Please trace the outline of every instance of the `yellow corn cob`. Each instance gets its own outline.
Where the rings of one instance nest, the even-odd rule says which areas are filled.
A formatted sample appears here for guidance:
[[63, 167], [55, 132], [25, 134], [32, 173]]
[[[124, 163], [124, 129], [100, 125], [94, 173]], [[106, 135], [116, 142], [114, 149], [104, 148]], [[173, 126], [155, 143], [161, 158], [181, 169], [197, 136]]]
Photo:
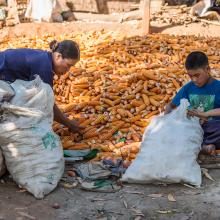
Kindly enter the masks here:
[[131, 118], [130, 117], [130, 122], [134, 123], [135, 122], [141, 119], [141, 115], [137, 115], [135, 116]]
[[142, 91], [144, 90], [140, 91], [143, 93], [141, 94], [147, 94], [145, 95], [149, 96], [157, 95], [157, 93], [149, 91]]
[[142, 101], [137, 100], [133, 100], [131, 103], [132, 106], [137, 107], [138, 107], [144, 104]]
[[114, 105], [113, 101], [109, 100], [111, 99], [102, 98], [101, 100], [108, 105], [113, 107]]
[[64, 80], [68, 78], [69, 76], [69, 72], [66, 73], [61, 76], [61, 79]]
[[97, 129], [95, 128], [93, 129], [92, 129], [87, 132], [82, 136], [86, 139], [97, 136], [98, 134]]
[[101, 94], [97, 96], [92, 99], [91, 101], [99, 101], [101, 97]]
[[209, 56], [209, 60], [214, 61], [219, 61], [220, 57], [218, 56], [216, 56], [212, 55], [214, 56]]
[[88, 79], [89, 81], [88, 77], [82, 77], [78, 79], [76, 79], [73, 83], [74, 85], [79, 84], [88, 84]]
[[131, 104], [128, 104], [124, 105], [124, 108], [128, 110], [129, 110], [133, 107], [132, 106]]
[[58, 87], [58, 84], [54, 84], [53, 87], [54, 92]]
[[121, 100], [121, 97], [119, 96], [113, 95], [109, 95], [105, 97], [108, 98], [114, 101], [117, 100]]
[[[71, 91], [72, 95], [80, 94], [79, 95], [83, 92], [86, 90], [82, 89], [78, 89], [76, 88]], [[77, 96], [78, 96], [78, 95], [77, 95]]]
[[63, 149], [67, 149], [71, 146], [73, 146], [74, 142], [74, 140], [62, 140], [62, 145]]
[[137, 85], [139, 86], [135, 88], [132, 92], [132, 94], [135, 94], [139, 92], [144, 88], [143, 85]]
[[150, 122], [142, 121], [136, 121], [135, 124], [136, 125], [140, 127], [146, 127], [149, 123]]
[[141, 71], [143, 75], [144, 76], [148, 79], [154, 80], [157, 81], [158, 79], [158, 77], [152, 72], [148, 70], [144, 69]]
[[104, 109], [104, 107], [102, 106], [95, 106], [95, 109], [98, 111], [102, 112]]
[[144, 103], [146, 106], [150, 105], [150, 101], [148, 96], [146, 94], [142, 94], [142, 98], [144, 102]]
[[132, 128], [136, 131], [140, 131], [140, 127], [134, 124], [133, 123]]
[[157, 101], [162, 101], [163, 100], [165, 96], [163, 95], [154, 95], [150, 97]]
[[77, 104], [75, 108], [76, 110], [80, 110], [87, 106], [87, 102], [83, 102], [78, 104]]
[[127, 112], [129, 112], [123, 109], [117, 109], [117, 113], [118, 113], [123, 117], [124, 117], [128, 116]]
[[55, 131], [59, 129], [60, 129], [61, 125], [58, 123], [54, 123], [53, 126], [53, 130]]
[[156, 110], [151, 112], [145, 116], [145, 119], [148, 119], [155, 115], [159, 113], [159, 112], [160, 111]]
[[146, 90], [147, 90], [148, 82], [149, 81], [145, 81], [143, 85], [143, 89]]
[[161, 93], [161, 89], [159, 87], [155, 87], [149, 90], [151, 91], [149, 92], [153, 92], [157, 94]]
[[170, 97], [167, 93], [164, 98], [164, 100], [166, 103], [169, 99]]
[[100, 115], [90, 124], [92, 125], [96, 125], [106, 120], [107, 118], [108, 117], [104, 114]]
[[70, 150], [76, 150], [89, 149], [90, 148], [88, 144], [84, 143], [75, 143], [71, 146], [67, 148]]
[[77, 104], [75, 103], [71, 103], [66, 105], [62, 108], [61, 109], [64, 113], [68, 112], [72, 110], [76, 107]]
[[71, 92], [70, 94], [69, 92], [69, 103], [73, 103], [74, 101], [74, 97]]
[[90, 86], [87, 84], [76, 84], [72, 87], [75, 89], [86, 89]]
[[129, 95], [128, 95], [124, 97], [126, 100], [131, 100], [135, 99], [135, 95], [133, 94]]
[[140, 105], [142, 106], [136, 107], [136, 112], [138, 113], [145, 109], [146, 109], [146, 105], [144, 104]]
[[166, 89], [166, 93], [169, 95], [173, 94], [174, 90], [173, 88], [168, 88], [170, 89]]
[[124, 133], [128, 133], [130, 130], [130, 128], [120, 128], [120, 131]]
[[76, 97], [74, 99], [76, 103], [80, 103], [80, 104], [85, 102], [88, 103], [90, 99], [90, 97], [88, 96], [82, 96], [84, 95]]
[[111, 129], [107, 132], [106, 133], [102, 133], [100, 136], [100, 139], [103, 140], [107, 140], [112, 137], [113, 134], [117, 131], [123, 126], [125, 122], [122, 121], [116, 125]]
[[121, 102], [121, 98], [119, 98], [113, 101], [113, 105], [117, 105]]
[[122, 118], [120, 114], [116, 114], [116, 118], [121, 119]]
[[88, 73], [92, 73], [96, 71], [97, 69], [97, 67], [95, 66], [93, 66], [86, 69], [87, 74]]
[[115, 122], [113, 123], [118, 122], [122, 120], [120, 120], [115, 116], [117, 115], [112, 115], [114, 116], [110, 118], [110, 120], [112, 123]]
[[131, 124], [130, 123], [126, 123], [120, 128], [130, 128], [131, 126]]
[[177, 90], [180, 89], [180, 85], [179, 84], [175, 79], [171, 79], [173, 84]]
[[95, 120], [92, 118], [90, 118], [86, 120], [79, 125], [82, 126], [84, 127], [87, 126], [93, 122]]
[[89, 101], [87, 104], [90, 106], [99, 106], [101, 104], [100, 101]]
[[133, 133], [132, 132], [131, 137], [135, 142], [140, 142], [141, 140], [141, 136], [137, 133]]
[[91, 130], [93, 129], [97, 129], [96, 128], [95, 126], [87, 126], [89, 127], [85, 127], [84, 132], [85, 133], [86, 133]]
[[124, 142], [120, 142], [116, 144], [115, 143], [115, 148], [120, 148], [124, 146], [126, 144]]
[[128, 117], [131, 118], [133, 117], [133, 115], [130, 111], [126, 110], [127, 114]]
[[158, 107], [160, 104], [160, 103], [153, 98], [149, 97], [150, 103], [154, 106]]

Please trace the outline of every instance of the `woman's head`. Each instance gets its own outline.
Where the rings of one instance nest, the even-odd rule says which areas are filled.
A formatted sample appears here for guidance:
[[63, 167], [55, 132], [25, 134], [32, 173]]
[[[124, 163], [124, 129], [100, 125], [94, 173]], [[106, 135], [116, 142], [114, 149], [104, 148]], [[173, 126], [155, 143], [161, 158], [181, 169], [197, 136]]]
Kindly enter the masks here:
[[50, 48], [52, 52], [53, 68], [54, 72], [59, 75], [66, 73], [66, 72], [80, 60], [80, 51], [79, 47], [77, 43], [71, 40], [66, 40], [59, 42], [58, 42], [55, 40], [50, 43]]

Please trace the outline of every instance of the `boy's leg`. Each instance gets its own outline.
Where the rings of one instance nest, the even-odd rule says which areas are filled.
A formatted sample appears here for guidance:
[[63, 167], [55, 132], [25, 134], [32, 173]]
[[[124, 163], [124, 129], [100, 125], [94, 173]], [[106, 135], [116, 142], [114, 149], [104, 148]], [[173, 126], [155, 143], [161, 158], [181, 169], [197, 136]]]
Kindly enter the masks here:
[[209, 154], [213, 154], [215, 150], [216, 149], [220, 149], [220, 122], [215, 120], [211, 120], [206, 122], [202, 125], [202, 127], [204, 131], [204, 135], [202, 147], [202, 151], [205, 153]]

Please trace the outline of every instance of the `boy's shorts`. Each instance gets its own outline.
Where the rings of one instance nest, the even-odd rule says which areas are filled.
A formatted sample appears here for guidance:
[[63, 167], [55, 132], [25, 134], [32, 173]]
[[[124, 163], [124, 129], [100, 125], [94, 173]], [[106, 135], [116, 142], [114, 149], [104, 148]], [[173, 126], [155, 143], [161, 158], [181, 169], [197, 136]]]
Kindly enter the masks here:
[[220, 121], [214, 120], [210, 120], [202, 124], [202, 126], [204, 133], [203, 141], [203, 145], [214, 144], [217, 150], [218, 149], [219, 151], [220, 147]]

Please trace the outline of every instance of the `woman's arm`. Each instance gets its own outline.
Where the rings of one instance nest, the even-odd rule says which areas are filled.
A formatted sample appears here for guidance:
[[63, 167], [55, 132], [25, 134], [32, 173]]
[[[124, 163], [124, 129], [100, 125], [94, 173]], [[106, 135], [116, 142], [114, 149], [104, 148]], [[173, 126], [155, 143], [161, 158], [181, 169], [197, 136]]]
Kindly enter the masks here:
[[54, 106], [54, 120], [57, 122], [62, 124], [66, 126], [70, 129], [71, 132], [82, 133], [82, 127], [80, 127], [77, 121], [73, 120], [69, 120], [61, 111], [55, 103]]

